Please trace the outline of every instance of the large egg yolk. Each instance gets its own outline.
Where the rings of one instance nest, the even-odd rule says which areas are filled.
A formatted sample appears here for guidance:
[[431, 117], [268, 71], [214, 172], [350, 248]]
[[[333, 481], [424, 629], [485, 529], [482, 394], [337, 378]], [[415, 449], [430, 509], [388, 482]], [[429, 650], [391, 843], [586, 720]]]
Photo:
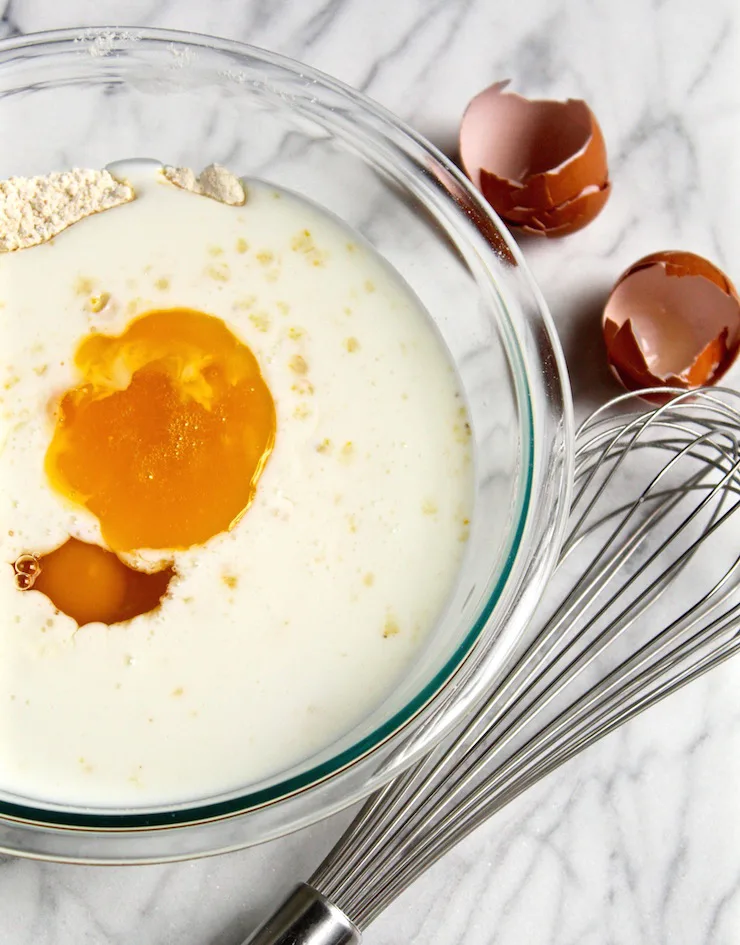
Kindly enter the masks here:
[[64, 393], [59, 403], [54, 434], [46, 456], [46, 471], [54, 488], [98, 517], [105, 542], [115, 551], [188, 548], [230, 528], [247, 510], [274, 442], [276, 420], [274, 402], [253, 354], [217, 317], [189, 309], [154, 310], [137, 318], [118, 336], [92, 334], [82, 341], [74, 358], [82, 383]]

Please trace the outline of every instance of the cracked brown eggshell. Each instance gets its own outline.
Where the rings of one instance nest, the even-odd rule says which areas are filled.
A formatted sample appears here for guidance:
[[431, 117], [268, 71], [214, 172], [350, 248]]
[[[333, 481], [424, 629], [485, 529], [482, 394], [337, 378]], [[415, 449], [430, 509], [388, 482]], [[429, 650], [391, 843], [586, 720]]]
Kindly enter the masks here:
[[645, 256], [627, 269], [618, 279], [604, 308], [602, 324], [610, 368], [625, 387], [632, 390], [661, 386], [691, 389], [716, 382], [732, 365], [740, 348], [740, 301], [734, 286], [724, 273], [703, 257], [684, 251], [664, 251]]
[[596, 118], [585, 102], [571, 99], [565, 101], [533, 100], [505, 91], [508, 81], [494, 84], [470, 101], [461, 123], [459, 143], [461, 161], [467, 175], [506, 222], [528, 232], [551, 237], [562, 236], [582, 228], [596, 217], [608, 199], [610, 188], [605, 142]]

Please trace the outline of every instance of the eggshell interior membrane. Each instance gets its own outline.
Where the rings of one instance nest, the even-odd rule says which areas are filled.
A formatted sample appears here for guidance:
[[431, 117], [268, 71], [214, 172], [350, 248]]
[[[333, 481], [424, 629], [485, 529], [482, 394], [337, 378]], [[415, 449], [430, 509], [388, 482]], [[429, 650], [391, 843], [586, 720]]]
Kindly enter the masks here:
[[564, 102], [528, 99], [505, 91], [507, 82], [500, 82], [485, 90], [473, 99], [465, 112], [460, 131], [460, 154], [465, 171], [495, 209], [507, 222], [539, 234], [557, 236], [575, 231], [594, 219], [606, 202], [610, 188], [605, 143], [597, 121], [586, 102], [570, 99]]
[[733, 362], [740, 346], [740, 302], [732, 284], [723, 273], [705, 259], [690, 253], [669, 251], [644, 257], [627, 270], [617, 282], [604, 308], [603, 329], [610, 365], [623, 384], [630, 389], [660, 386], [677, 386], [689, 389], [714, 382], [726, 372]]

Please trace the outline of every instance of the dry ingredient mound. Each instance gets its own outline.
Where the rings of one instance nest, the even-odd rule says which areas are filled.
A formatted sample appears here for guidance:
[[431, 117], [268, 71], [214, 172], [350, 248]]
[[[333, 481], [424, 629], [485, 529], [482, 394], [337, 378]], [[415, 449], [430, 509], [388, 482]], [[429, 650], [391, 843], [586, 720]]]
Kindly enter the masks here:
[[244, 205], [247, 198], [245, 187], [240, 179], [226, 168], [217, 164], [212, 164], [207, 167], [197, 176], [192, 169], [185, 167], [177, 167], [167, 166], [163, 167], [163, 174], [172, 184], [190, 192], [209, 197], [222, 203], [234, 206]]
[[[118, 180], [107, 170], [74, 169], [30, 178], [13, 177], [0, 182], [0, 252], [7, 252], [31, 247], [46, 242], [73, 224], [89, 216], [131, 202], [137, 196], [129, 184]], [[164, 166], [161, 173], [173, 185], [232, 206], [244, 205], [247, 198], [245, 186], [237, 176], [221, 165], [211, 164], [197, 176], [190, 168]]]
[[118, 181], [106, 170], [74, 169], [73, 170], [29, 178], [13, 177], [0, 182], [0, 253], [27, 248], [49, 240], [71, 225], [90, 215], [130, 202], [136, 195], [129, 184]]

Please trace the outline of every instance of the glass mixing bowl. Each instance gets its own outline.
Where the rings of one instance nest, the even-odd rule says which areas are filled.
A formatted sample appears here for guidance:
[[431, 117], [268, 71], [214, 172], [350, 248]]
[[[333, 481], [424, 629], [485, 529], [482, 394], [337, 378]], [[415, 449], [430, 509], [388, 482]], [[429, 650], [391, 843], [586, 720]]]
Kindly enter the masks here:
[[346, 86], [300, 64], [246, 45], [192, 34], [153, 30], [85, 29], [24, 36], [0, 43], [0, 177], [27, 176], [73, 167], [101, 167], [120, 158], [149, 157], [198, 169], [217, 161], [246, 176], [264, 178], [316, 201], [356, 229], [378, 249], [419, 296], [448, 349], [469, 409], [475, 455], [475, 507], [467, 551], [455, 589], [412, 668], [384, 703], [343, 738], [288, 771], [231, 793], [165, 808], [75, 808], [0, 792], [0, 847], [12, 853], [82, 862], [140, 862], [182, 858], [244, 846], [278, 836], [329, 814], [379, 786], [435, 744], [496, 680], [511, 649], [522, 634], [554, 562], [567, 509], [572, 457], [571, 409], [565, 370], [547, 308], [506, 229], [457, 170], [434, 148], [376, 104]]

